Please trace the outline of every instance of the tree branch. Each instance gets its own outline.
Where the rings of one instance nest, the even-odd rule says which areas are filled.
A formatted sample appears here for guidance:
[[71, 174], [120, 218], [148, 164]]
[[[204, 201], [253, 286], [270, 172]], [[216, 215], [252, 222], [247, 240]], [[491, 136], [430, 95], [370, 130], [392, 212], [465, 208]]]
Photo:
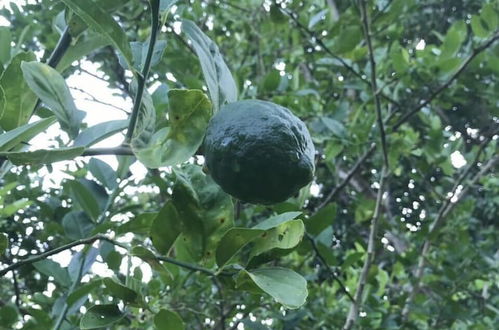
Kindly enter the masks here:
[[306, 233], [306, 236], [308, 240], [309, 240], [316, 255], [319, 260], [327, 270], [330, 276], [338, 283], [340, 287], [342, 292], [349, 298], [351, 302], [352, 302], [356, 301], [354, 299], [341, 280], [336, 275], [334, 271], [332, 271], [327, 262], [320, 252], [314, 239], [309, 233]]
[[[0, 271], [0, 277], [3, 277], [7, 273], [23, 266], [31, 264], [45, 259], [51, 256], [79, 245], [88, 245], [93, 243], [98, 240], [103, 240], [127, 250], [129, 250], [128, 247], [102, 234], [99, 234], [88, 238], [77, 240], [67, 244], [28, 258], [17, 262], [10, 265], [1, 270]], [[216, 273], [208, 269], [195, 265], [176, 260], [172, 258], [156, 255], [155, 256], [156, 259], [162, 261], [176, 265], [196, 272], [200, 272], [212, 276], [216, 276]], [[231, 274], [222, 272], [221, 275], [233, 275]]]
[[422, 101], [414, 108], [408, 112], [403, 115], [393, 126], [393, 130], [396, 130], [411, 117], [415, 114], [420, 110], [429, 104], [440, 94], [451, 85], [453, 81], [457, 79], [457, 78], [478, 55], [490, 47], [495, 41], [499, 40], [499, 32], [490, 39], [480, 46], [474, 49], [468, 58], [462, 63], [457, 71], [443, 84], [434, 91], [427, 99]]
[[12, 276], [14, 289], [15, 295], [15, 303], [18, 309], [20, 310], [21, 308], [20, 296], [20, 292], [19, 285], [17, 279], [17, 275], [15, 271], [16, 270], [12, 270]]
[[[472, 60], [480, 53], [492, 46], [493, 43], [499, 39], [499, 34], [496, 35], [479, 47], [474, 50], [473, 52], [461, 66], [457, 72], [451, 77], [428, 98], [410, 111], [396, 122], [392, 128], [392, 130], [387, 132], [389, 134], [393, 133], [399, 129], [402, 124], [424, 107], [429, 104], [453, 82], [459, 75], [463, 73]], [[321, 209], [323, 207], [348, 185], [349, 182], [358, 169], [367, 161], [376, 147], [374, 143], [370, 149], [359, 158], [352, 169], [349, 171], [348, 175], [326, 198], [323, 203], [321, 203], [317, 210]], [[395, 111], [390, 114], [387, 117], [384, 121], [385, 124], [389, 122], [397, 112]]]
[[[402, 318], [404, 322], [407, 320], [413, 299], [420, 288], [420, 285], [424, 270], [427, 256], [431, 246], [431, 242], [434, 238], [436, 233], [444, 222], [446, 217], [455, 206], [475, 183], [492, 168], [495, 164], [499, 162], [499, 156], [490, 159], [472, 179], [466, 188], [458, 195], [457, 194], [459, 188], [477, 164], [482, 153], [485, 148], [492, 139], [494, 134], [483, 142], [474, 160], [461, 175], [456, 182], [447, 198], [440, 208], [436, 218], [430, 226], [430, 228], [423, 245], [419, 258], [417, 268], [415, 274], [415, 278], [412, 290], [406, 300], [402, 313]], [[456, 199], [453, 203], [454, 196]]]
[[[214, 272], [206, 268], [176, 260], [172, 258], [163, 256], [156, 256], [156, 259], [162, 261], [169, 263], [191, 270], [195, 272], [200, 272], [210, 276], [214, 276], [218, 275]], [[225, 273], [221, 273], [219, 274], [225, 275]]]
[[369, 158], [376, 149], [376, 145], [373, 143], [369, 149], [360, 157], [354, 165], [349, 171], [346, 175], [342, 182], [335, 187], [326, 197], [316, 208], [314, 213], [316, 213], [325, 206], [332, 200], [336, 197], [338, 193], [344, 189], [363, 163]]
[[151, 63], [153, 53], [156, 42], [159, 25], [159, 2], [150, 2], [151, 18], [151, 34], [149, 42], [148, 50], [146, 56], [143, 68], [141, 74], [137, 74], [137, 91], [134, 100], [134, 104], [130, 118], [129, 126], [126, 135], [125, 142], [129, 144], [133, 136], [133, 134], [138, 118], [139, 111], [141, 107], [143, 94], [146, 82], [149, 74]]
[[85, 100], [97, 103], [114, 108], [115, 109], [125, 113], [125, 114], [130, 115], [130, 113], [126, 110], [111, 103], [100, 100], [96, 98], [96, 97], [82, 89], [77, 87], [71, 87], [69, 88], [78, 92], [86, 95], [87, 97]]
[[[72, 284], [68, 292], [67, 291], [67, 296], [68, 296], [76, 290], [78, 284], [80, 283], [86, 257], [86, 253], [82, 253], [81, 255], [81, 259], [76, 278], [74, 279]], [[68, 303], [65, 300], [63, 309], [60, 313], [57, 319], [56, 323], [54, 327], [54, 330], [59, 330], [61, 327], [66, 317], [69, 307]]]
[[367, 10], [367, 0], [360, 0], [361, 17], [365, 38], [368, 45], [369, 53], [369, 59], [371, 67], [371, 88], [374, 95], [377, 119], [380, 132], [380, 137], [384, 162], [381, 172], [381, 175], [374, 213], [371, 220], [367, 251], [363, 267], [359, 277], [357, 287], [354, 298], [354, 302], [352, 303], [346, 320], [343, 329], [348, 330], [352, 328], [358, 317], [360, 307], [362, 306], [362, 299], [370, 268], [375, 259], [376, 238], [378, 233], [379, 221], [381, 214], [385, 183], [387, 178], [389, 169], [388, 154], [381, 110], [381, 103], [377, 92], [378, 90], [376, 80], [376, 66], [370, 33], [369, 20]]
[[381, 174], [379, 189], [377, 195], [376, 204], [373, 216], [371, 220], [369, 237], [368, 242], [368, 247], [364, 263], [358, 282], [354, 298], [355, 302], [351, 306], [343, 329], [346, 330], [351, 329], [355, 322], [358, 316], [360, 307], [362, 303], [362, 297], [367, 281], [368, 274], [371, 266], [375, 258], [375, 244], [379, 223], [379, 219], [381, 214], [383, 191], [386, 174], [386, 168], [383, 167]]
[[384, 160], [384, 165], [387, 169], [389, 168], [388, 155], [388, 151], [386, 141], [386, 136], [383, 121], [381, 107], [381, 101], [379, 95], [379, 91], [377, 86], [376, 77], [376, 63], [374, 57], [374, 51], [372, 45], [370, 26], [369, 20], [366, 7], [366, 2], [363, 0], [361, 0], [361, 17], [365, 39], [368, 46], [370, 66], [371, 66], [371, 79], [370, 83], [375, 102], [378, 127], [380, 131], [380, 137], [382, 149]]
[[58, 247], [40, 254], [29, 257], [31, 258], [24, 259], [12, 264], [4, 269], [0, 270], [0, 277], [2, 277], [8, 272], [19, 268], [25, 265], [28, 265], [45, 259], [51, 256], [72, 248], [76, 246], [81, 245], [93, 244], [95, 241], [100, 240], [112, 241], [111, 239], [103, 235], [96, 235], [91, 237], [74, 241], [65, 245]]
[[[334, 53], [314, 32], [310, 30], [300, 22], [296, 14], [288, 10], [281, 8], [281, 10], [289, 16], [297, 27], [307, 35], [328, 54], [332, 57], [340, 62], [345, 69], [361, 80], [364, 84], [370, 85], [370, 81], [366, 79], [363, 75], [356, 70], [342, 58]], [[383, 98], [397, 106], [400, 104], [395, 100], [380, 91], [379, 93]]]

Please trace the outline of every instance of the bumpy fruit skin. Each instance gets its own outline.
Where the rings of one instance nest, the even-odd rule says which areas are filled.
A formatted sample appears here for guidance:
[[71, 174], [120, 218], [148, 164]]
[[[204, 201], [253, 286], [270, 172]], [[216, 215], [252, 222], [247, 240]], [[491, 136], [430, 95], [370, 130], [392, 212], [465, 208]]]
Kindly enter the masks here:
[[260, 204], [272, 204], [282, 202], [296, 193], [313, 179], [314, 171], [314, 158], [315, 150], [309, 133], [304, 123], [287, 109], [274, 103], [257, 100], [245, 100], [225, 105], [211, 120], [208, 126], [204, 142], [205, 163], [215, 182], [220, 185], [225, 192], [245, 202]]

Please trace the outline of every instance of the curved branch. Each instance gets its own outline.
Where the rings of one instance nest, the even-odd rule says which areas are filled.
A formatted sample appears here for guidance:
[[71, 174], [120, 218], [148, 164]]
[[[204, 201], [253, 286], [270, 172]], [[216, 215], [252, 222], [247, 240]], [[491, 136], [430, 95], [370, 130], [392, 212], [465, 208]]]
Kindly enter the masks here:
[[496, 33], [493, 37], [480, 46], [474, 49], [468, 58], [462, 63], [457, 71], [443, 84], [434, 91], [427, 99], [422, 101], [414, 108], [408, 112], [403, 115], [393, 126], [393, 130], [396, 130], [411, 117], [415, 114], [420, 110], [429, 104], [440, 94], [451, 85], [454, 80], [459, 76], [478, 55], [487, 49], [495, 43], [495, 41], [499, 40], [499, 33]]
[[92, 244], [98, 240], [105, 240], [109, 241], [111, 239], [103, 235], [96, 235], [91, 237], [74, 241], [65, 245], [61, 246], [45, 252], [17, 262], [12, 264], [4, 269], [0, 270], [0, 277], [4, 276], [7, 272], [14, 270], [23, 266], [31, 264], [45, 259], [51, 256], [72, 248], [79, 245], [85, 245]]
[[315, 241], [312, 236], [308, 233], [306, 233], [306, 236], [308, 240], [309, 240], [316, 255], [319, 260], [324, 266], [327, 270], [330, 275], [339, 285], [344, 294], [349, 298], [352, 303], [356, 301], [354, 299], [343, 283], [338, 277], [335, 273], [336, 272], [332, 271], [327, 262], [320, 252]]
[[[17, 262], [8, 266], [0, 271], [0, 277], [3, 277], [7, 273], [23, 266], [31, 264], [45, 259], [51, 256], [79, 245], [84, 245], [93, 244], [95, 241], [100, 240], [106, 241], [116, 246], [118, 246], [129, 251], [129, 247], [126, 246], [102, 234], [99, 234], [88, 238], [77, 240], [67, 244], [42, 253]], [[216, 276], [216, 273], [208, 269], [195, 265], [176, 260], [172, 258], [156, 255], [154, 256], [158, 260], [173, 264], [196, 272], [200, 272], [212, 276]], [[221, 275], [233, 275], [231, 274], [222, 272]]]

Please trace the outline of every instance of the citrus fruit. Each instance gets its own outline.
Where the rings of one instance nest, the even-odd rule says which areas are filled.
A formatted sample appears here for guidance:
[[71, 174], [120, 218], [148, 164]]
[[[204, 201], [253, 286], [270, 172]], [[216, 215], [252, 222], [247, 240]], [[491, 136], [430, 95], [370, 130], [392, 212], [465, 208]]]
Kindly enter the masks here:
[[203, 145], [206, 165], [210, 174], [214, 180], [224, 191], [242, 201], [257, 204], [272, 204], [284, 201], [298, 192], [300, 188], [306, 185], [312, 180], [314, 172], [314, 158], [315, 150], [309, 133], [304, 123], [286, 108], [270, 102], [255, 100], [246, 100], [228, 104], [222, 107], [218, 113], [211, 119], [207, 129]]

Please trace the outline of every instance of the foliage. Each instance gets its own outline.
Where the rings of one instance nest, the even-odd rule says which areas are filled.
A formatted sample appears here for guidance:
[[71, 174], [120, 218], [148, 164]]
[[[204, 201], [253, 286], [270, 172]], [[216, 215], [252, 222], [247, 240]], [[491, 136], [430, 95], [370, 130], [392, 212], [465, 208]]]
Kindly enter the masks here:
[[[0, 28], [0, 313], [0, 328], [45, 329], [143, 328], [172, 329], [351, 329], [493, 329], [499, 322], [499, 266], [497, 224], [499, 210], [497, 166], [499, 43], [499, 4], [493, 0], [436, 1], [376, 0], [367, 1], [171, 0], [132, 1], [114, 0], [40, 0], [6, 4], [0, 14], [11, 25]], [[314, 183], [282, 203], [264, 206], [243, 203], [227, 195], [203, 170], [202, 141], [209, 121], [224, 104], [247, 99], [264, 99], [288, 108], [309, 127], [316, 150]], [[130, 120], [112, 120], [90, 127], [65, 81], [82, 70], [87, 62], [97, 65], [108, 86], [134, 104]], [[60, 128], [45, 149], [36, 148], [38, 138], [56, 123]], [[93, 145], [113, 135], [127, 135], [120, 147], [98, 148]], [[55, 161], [66, 164], [60, 182], [47, 182]], [[113, 155], [118, 165], [114, 167], [94, 156]], [[148, 167], [144, 177], [133, 171], [139, 163]], [[457, 165], [461, 155], [467, 164]]]

